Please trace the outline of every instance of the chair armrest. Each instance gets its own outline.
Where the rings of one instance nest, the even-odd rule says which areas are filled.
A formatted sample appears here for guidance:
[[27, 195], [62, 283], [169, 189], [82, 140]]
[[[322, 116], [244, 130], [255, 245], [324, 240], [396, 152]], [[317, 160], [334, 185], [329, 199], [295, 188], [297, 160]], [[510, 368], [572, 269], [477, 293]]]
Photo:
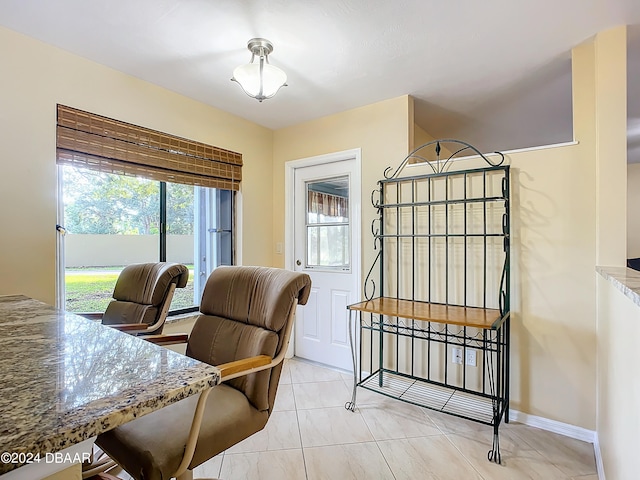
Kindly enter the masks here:
[[135, 323], [133, 324], [114, 324], [104, 325], [120, 331], [130, 332], [128, 331], [144, 331], [150, 326], [145, 323]]
[[185, 333], [177, 333], [179, 334], [157, 335], [145, 335], [136, 337], [148, 341], [157, 345], [169, 345], [187, 343], [189, 336]]
[[260, 368], [269, 365], [272, 361], [272, 357], [265, 355], [258, 355], [260, 356], [251, 357], [235, 361], [222, 364], [217, 366], [221, 373], [221, 382], [222, 382], [231, 378], [235, 378], [243, 375], [251, 373], [256, 369], [260, 370]]

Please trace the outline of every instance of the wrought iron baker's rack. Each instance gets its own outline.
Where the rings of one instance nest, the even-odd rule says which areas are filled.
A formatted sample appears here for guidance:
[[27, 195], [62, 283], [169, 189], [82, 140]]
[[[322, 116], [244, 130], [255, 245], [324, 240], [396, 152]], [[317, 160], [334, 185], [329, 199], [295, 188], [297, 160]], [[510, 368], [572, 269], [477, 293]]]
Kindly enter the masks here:
[[[395, 170], [387, 168], [370, 198], [378, 214], [371, 227], [377, 254], [365, 280], [365, 301], [350, 305], [350, 333], [357, 318], [356, 338], [350, 336], [354, 370], [354, 386], [351, 401], [346, 404], [347, 409], [355, 411], [357, 387], [363, 388], [411, 403], [493, 426], [493, 447], [488, 453], [489, 460], [500, 463], [499, 426], [502, 421], [508, 422], [509, 408], [510, 291], [510, 225], [509, 168], [502, 154], [483, 155], [472, 145], [458, 140], [447, 139], [430, 142], [413, 151]], [[436, 157], [428, 161], [430, 151]]]

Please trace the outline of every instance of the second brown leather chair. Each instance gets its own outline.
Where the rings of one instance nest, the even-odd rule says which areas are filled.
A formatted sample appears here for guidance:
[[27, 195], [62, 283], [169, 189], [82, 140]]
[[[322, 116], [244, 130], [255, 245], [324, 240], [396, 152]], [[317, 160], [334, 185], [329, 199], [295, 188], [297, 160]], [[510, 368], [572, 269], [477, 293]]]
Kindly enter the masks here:
[[[99, 435], [95, 443], [101, 448], [136, 480], [162, 480], [176, 477], [181, 480], [192, 478], [192, 469], [263, 428], [272, 412], [284, 357], [289, 341], [296, 305], [306, 303], [311, 289], [311, 281], [308, 275], [279, 269], [263, 267], [219, 267], [211, 275], [206, 284], [200, 308], [201, 312], [188, 339], [187, 355], [199, 360], [220, 367], [222, 383], [200, 394], [186, 399]], [[160, 336], [162, 344], [168, 344], [171, 336]]]

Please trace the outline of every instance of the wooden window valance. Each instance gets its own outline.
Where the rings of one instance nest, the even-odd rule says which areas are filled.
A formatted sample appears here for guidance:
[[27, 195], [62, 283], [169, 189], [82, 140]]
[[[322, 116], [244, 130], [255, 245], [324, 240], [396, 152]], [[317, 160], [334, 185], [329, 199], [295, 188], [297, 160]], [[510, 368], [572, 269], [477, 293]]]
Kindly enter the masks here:
[[107, 173], [135, 176], [161, 181], [232, 190], [239, 190], [242, 166], [242, 154], [127, 123], [58, 104], [57, 113], [57, 164], [76, 166]]

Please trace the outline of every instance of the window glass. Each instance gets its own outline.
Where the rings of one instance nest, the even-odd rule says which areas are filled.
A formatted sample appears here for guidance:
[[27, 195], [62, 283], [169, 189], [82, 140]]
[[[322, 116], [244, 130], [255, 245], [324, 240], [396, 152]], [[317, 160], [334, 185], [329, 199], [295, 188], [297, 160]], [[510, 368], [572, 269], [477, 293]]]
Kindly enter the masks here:
[[349, 253], [350, 249], [349, 208], [349, 179], [347, 175], [335, 178], [306, 182], [307, 201], [306, 206], [306, 229], [307, 233], [306, 266], [310, 268], [319, 267], [337, 269], [350, 269]]
[[[176, 289], [170, 310], [193, 309], [199, 305], [203, 287], [210, 273], [217, 265], [233, 263], [233, 192], [166, 182], [166, 189], [161, 188], [160, 182], [122, 175], [109, 174], [68, 166], [59, 166], [64, 211], [65, 241], [65, 309], [79, 313], [104, 312], [111, 299], [116, 280], [124, 266], [134, 263], [165, 261], [182, 263], [188, 266], [190, 273], [186, 288]], [[166, 212], [166, 224], [163, 229], [161, 214], [162, 207]], [[162, 241], [167, 249], [161, 249]]]
[[189, 269], [189, 279], [186, 288], [176, 289], [170, 306], [170, 310], [189, 308], [199, 305], [199, 298], [194, 291], [194, 272], [195, 250], [194, 223], [194, 191], [196, 187], [190, 185], [166, 183], [167, 206], [166, 211], [167, 230], [166, 241], [166, 261], [185, 264]]

